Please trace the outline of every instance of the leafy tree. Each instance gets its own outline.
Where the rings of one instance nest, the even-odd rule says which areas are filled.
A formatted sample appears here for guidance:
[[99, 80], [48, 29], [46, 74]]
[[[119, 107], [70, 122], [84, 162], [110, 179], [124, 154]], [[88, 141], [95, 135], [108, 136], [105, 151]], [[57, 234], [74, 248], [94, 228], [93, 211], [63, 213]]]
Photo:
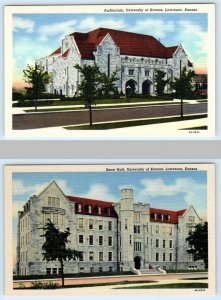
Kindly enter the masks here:
[[172, 80], [170, 83], [170, 87], [174, 90], [175, 90], [175, 94], [177, 98], [181, 99], [181, 118], [183, 118], [183, 99], [186, 98], [192, 98], [193, 94], [194, 96], [193, 85], [193, 79], [195, 75], [194, 71], [189, 70], [188, 71], [186, 67], [184, 67], [179, 78], [175, 78], [173, 82]]
[[205, 265], [205, 268], [208, 269], [208, 223], [206, 222], [203, 224], [197, 224], [194, 231], [190, 233], [189, 237], [186, 239], [188, 242], [191, 249], [188, 250], [188, 253], [192, 253], [194, 257], [194, 261], [201, 260], [203, 260]]
[[27, 69], [23, 70], [24, 76], [24, 81], [30, 85], [31, 86], [25, 89], [27, 89], [27, 93], [31, 98], [35, 100], [35, 109], [37, 112], [37, 100], [41, 97], [43, 92], [45, 92], [45, 89], [47, 83], [48, 85], [51, 81], [51, 75], [46, 71], [43, 70], [45, 69], [41, 66], [36, 64], [34, 66], [28, 65], [27, 64]]
[[109, 76], [105, 73], [101, 73], [100, 77], [101, 89], [100, 87], [101, 95], [104, 96], [105, 98], [109, 98], [112, 95], [117, 94], [118, 91], [117, 90], [115, 86], [114, 82], [118, 80], [117, 76], [117, 70], [116, 70]]
[[83, 75], [83, 79], [80, 84], [79, 87], [80, 94], [85, 101], [85, 105], [89, 108], [90, 126], [94, 125], [93, 124], [92, 119], [92, 104], [94, 104], [99, 92], [99, 88], [100, 78], [101, 74], [97, 65], [89, 66], [91, 65], [85, 65], [81, 66], [78, 64], [74, 67]]
[[67, 244], [71, 241], [67, 240], [71, 233], [70, 232], [70, 228], [66, 228], [65, 232], [61, 232], [58, 228], [56, 228], [52, 222], [48, 219], [48, 223], [43, 227], [44, 233], [42, 236], [45, 237], [45, 242], [42, 247], [43, 253], [43, 260], [46, 260], [47, 262], [52, 261], [58, 260], [60, 262], [61, 266], [61, 270], [62, 286], [64, 286], [64, 261], [71, 260], [76, 260], [76, 258], [81, 257], [81, 253], [78, 251], [67, 248]]
[[165, 77], [166, 73], [160, 70], [157, 70], [155, 74], [156, 90], [158, 96], [160, 96], [164, 95], [164, 89], [166, 85], [169, 81], [169, 79], [165, 79]]

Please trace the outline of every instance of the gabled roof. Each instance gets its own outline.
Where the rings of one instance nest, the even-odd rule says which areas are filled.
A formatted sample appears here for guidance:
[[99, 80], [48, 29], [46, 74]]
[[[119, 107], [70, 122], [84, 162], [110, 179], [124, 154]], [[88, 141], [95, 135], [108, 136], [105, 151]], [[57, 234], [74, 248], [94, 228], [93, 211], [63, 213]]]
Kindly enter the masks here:
[[[150, 208], [150, 221], [152, 222], [169, 223], [174, 224], [178, 224], [178, 217], [181, 216], [185, 213], [186, 209], [181, 210], [177, 211], [167, 210], [155, 208]], [[155, 218], [155, 213], [157, 216], [157, 218]], [[162, 220], [161, 215], [163, 215], [163, 219]], [[169, 217], [169, 218], [167, 217], [168, 215]]]
[[[75, 196], [66, 196], [69, 200], [76, 203], [77, 204], [81, 204], [81, 212], [78, 212], [77, 205], [76, 206], [75, 213], [79, 214], [90, 215], [94, 215], [112, 217], [116, 217], [117, 219], [117, 214], [114, 209], [113, 205], [114, 203], [106, 201], [92, 199], [79, 197]], [[101, 209], [101, 214], [98, 214], [98, 207], [102, 208]], [[88, 206], [91, 206], [91, 213], [89, 213], [88, 208]]]
[[60, 47], [57, 49], [48, 56], [58, 55], [61, 54], [61, 47]]
[[120, 49], [120, 54], [125, 55], [130, 55], [147, 57], [166, 58], [170, 58], [176, 50], [178, 46], [166, 47], [157, 40], [153, 36], [135, 33], [105, 28], [99, 28], [94, 30], [86, 33], [75, 32], [69, 35], [74, 37], [79, 50], [81, 54], [83, 59], [94, 59], [93, 53], [104, 38], [108, 34], [108, 32], [116, 44]]
[[62, 57], [67, 57], [69, 53], [70, 49], [66, 50], [62, 55]]

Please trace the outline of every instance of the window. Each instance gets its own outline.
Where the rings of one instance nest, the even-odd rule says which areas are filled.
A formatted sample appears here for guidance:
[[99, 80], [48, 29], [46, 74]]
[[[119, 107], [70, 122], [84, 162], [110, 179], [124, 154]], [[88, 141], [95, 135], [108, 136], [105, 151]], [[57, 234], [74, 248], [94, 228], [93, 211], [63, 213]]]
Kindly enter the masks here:
[[156, 239], [156, 248], [160, 247], [159, 246], [159, 239]]
[[79, 218], [78, 223], [78, 225], [79, 229], [83, 229], [83, 218]]
[[90, 267], [90, 273], [93, 273], [94, 271], [94, 267]]
[[150, 71], [149, 70], [145, 70], [145, 76], [149, 76], [150, 75]]
[[172, 227], [169, 227], [168, 230], [169, 235], [172, 235]]
[[166, 245], [166, 241], [164, 240], [163, 240], [163, 247], [164, 249]]
[[111, 231], [112, 229], [112, 221], [108, 221], [108, 230]]
[[190, 223], [194, 223], [195, 221], [195, 217], [193, 216], [189, 216], [189, 221]]
[[110, 266], [109, 268], [109, 272], [112, 272], [113, 271], [113, 267]]
[[139, 252], [141, 251], [141, 242], [134, 242], [134, 251]]
[[140, 221], [140, 213], [138, 212], [134, 212], [134, 221]]
[[46, 225], [49, 221], [50, 219], [51, 221], [51, 214], [49, 213], [45, 213], [45, 223]]
[[155, 228], [156, 230], [156, 234], [159, 234], [159, 228], [158, 224]]
[[193, 253], [188, 253], [187, 256], [187, 260], [190, 261], [194, 261], [194, 257]]
[[46, 268], [46, 273], [47, 275], [51, 274], [51, 268]]
[[166, 253], [163, 253], [163, 261], [167, 260], [166, 259]]
[[53, 224], [58, 225], [58, 214], [54, 214], [52, 215], [53, 217], [52, 219], [53, 221], [52, 220]]
[[52, 274], [57, 274], [57, 268], [52, 268]]
[[99, 222], [99, 230], [103, 230], [103, 221], [101, 219]]
[[103, 272], [103, 267], [99, 267], [99, 272]]
[[89, 253], [89, 261], [94, 261], [94, 253], [95, 252], [91, 251]]
[[48, 206], [52, 206], [51, 197], [48, 197]]
[[111, 212], [109, 207], [106, 209], [107, 215], [110, 215], [110, 211]]
[[56, 198], [56, 206], [59, 207], [60, 207], [60, 199], [58, 198]]
[[84, 261], [84, 255], [83, 251], [80, 251], [79, 255], [80, 253], [79, 260], [80, 261]]
[[103, 236], [99, 236], [99, 245], [102, 246], [103, 244]]
[[93, 229], [93, 219], [89, 219], [89, 228], [90, 230]]
[[83, 235], [79, 235], [79, 244], [83, 244]]
[[91, 245], [92, 247], [93, 243], [93, 236], [91, 235], [89, 235], [89, 245]]
[[140, 226], [136, 225], [134, 227], [134, 233], [136, 234], [140, 234]]
[[156, 253], [156, 261], [159, 261], [159, 253]]
[[77, 212], [81, 213], [82, 211], [82, 205], [81, 204], [77, 204]]
[[99, 252], [99, 261], [103, 261], [103, 252]]
[[132, 235], [130, 235], [130, 240], [129, 241], [131, 246], [132, 242]]
[[135, 75], [134, 74], [134, 69], [129, 69], [128, 75], [129, 74], [131, 76]]
[[61, 274], [62, 272], [62, 268], [58, 268], [58, 274]]
[[127, 231], [128, 227], [127, 218], [126, 220], [125, 218], [125, 228]]
[[52, 206], [55, 207], [56, 205], [56, 201], [55, 197], [53, 197], [51, 198], [52, 204]]
[[148, 245], [148, 237], [147, 239], [147, 247]]
[[112, 261], [112, 252], [108, 252], [108, 261]]
[[100, 216], [101, 212], [101, 207], [99, 205], [98, 209], [98, 213]]
[[173, 241], [171, 239], [169, 242], [169, 248], [172, 248], [173, 246]]
[[88, 205], [88, 212], [90, 215], [92, 210], [91, 205]]
[[108, 246], [112, 246], [112, 236], [109, 236], [108, 239]]
[[169, 261], [172, 261], [173, 259], [173, 254], [171, 253], [169, 253]]
[[59, 225], [63, 225], [63, 215], [61, 214], [59, 214]]

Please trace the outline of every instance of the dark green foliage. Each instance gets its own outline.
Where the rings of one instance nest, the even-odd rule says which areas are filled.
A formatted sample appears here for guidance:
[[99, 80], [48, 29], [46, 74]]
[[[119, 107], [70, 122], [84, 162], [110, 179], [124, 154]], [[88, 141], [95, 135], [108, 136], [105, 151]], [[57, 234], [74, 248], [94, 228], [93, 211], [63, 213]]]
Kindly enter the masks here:
[[194, 261], [201, 260], [203, 260], [205, 265], [205, 269], [208, 269], [208, 223], [206, 222], [203, 224], [198, 224], [195, 226], [195, 230], [188, 235], [190, 236], [186, 239], [188, 242], [191, 249], [186, 251], [193, 254], [194, 258]]
[[20, 101], [24, 100], [24, 97], [22, 93], [17, 92], [13, 92], [12, 95], [12, 101]]
[[160, 70], [157, 70], [155, 74], [155, 78], [154, 78], [156, 82], [156, 88], [157, 96], [163, 96], [164, 94], [164, 89], [166, 85], [169, 81], [169, 79], [165, 79], [165, 77], [166, 73]]
[[27, 92], [27, 98], [35, 100], [35, 110], [37, 110], [37, 99], [40, 99], [45, 91], [45, 86], [50, 83], [51, 79], [51, 78], [50, 74], [46, 71], [39, 65], [35, 64], [35, 66], [33, 66], [27, 65], [27, 69], [23, 70], [24, 76], [24, 81], [29, 84], [30, 87], [26, 88]]
[[99, 92], [102, 97], [107, 99], [109, 98], [118, 96], [119, 98], [119, 93], [114, 83], [119, 79], [115, 76], [117, 75], [117, 70], [114, 72], [109, 76], [107, 74], [103, 73], [100, 74], [100, 85]]
[[31, 285], [31, 289], [54, 289], [58, 288], [59, 284], [58, 286], [58, 283], [52, 282], [45, 283], [37, 281], [38, 282], [32, 282]]
[[46, 260], [47, 262], [51, 261], [55, 261], [58, 259], [61, 265], [61, 267], [62, 287], [64, 284], [64, 261], [71, 260], [75, 260], [81, 256], [80, 252], [66, 247], [66, 246], [69, 242], [68, 238], [70, 235], [70, 228], [65, 228], [67, 229], [63, 232], [62, 232], [57, 228], [54, 225], [49, 219], [48, 222], [43, 228], [45, 234], [41, 235], [45, 238], [45, 242], [42, 247], [43, 253], [43, 260]]

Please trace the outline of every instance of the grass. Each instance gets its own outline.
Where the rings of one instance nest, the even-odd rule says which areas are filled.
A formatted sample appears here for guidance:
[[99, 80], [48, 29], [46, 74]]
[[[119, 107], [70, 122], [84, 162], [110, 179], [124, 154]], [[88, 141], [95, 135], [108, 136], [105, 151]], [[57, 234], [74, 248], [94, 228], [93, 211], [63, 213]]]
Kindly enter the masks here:
[[64, 129], [71, 130], [103, 130], [120, 128], [138, 126], [154, 124], [164, 123], [182, 121], [187, 120], [198, 119], [207, 117], [207, 114], [202, 114], [204, 115], [184, 116], [181, 120], [181, 117], [162, 118], [158, 119], [139, 120], [131, 121], [126, 121], [109, 123], [95, 124], [93, 126], [87, 125], [80, 125], [64, 127]]
[[[149, 281], [145, 280], [143, 281], [128, 281], [114, 282], [96, 283], [86, 284], [68, 285], [63, 286], [65, 287], [60, 286], [52, 287], [55, 288], [76, 288], [93, 287], [107, 286], [120, 285], [136, 284], [139, 283], [153, 283], [158, 281]], [[43, 289], [52, 288], [47, 286], [46, 284], [44, 288], [44, 285], [38, 282], [39, 289], [45, 288]], [[29, 287], [27, 288], [23, 286], [22, 287], [16, 288], [13, 289], [33, 289], [33, 287]]]
[[[100, 109], [101, 109], [108, 108], [106, 109], [113, 108], [120, 108], [125, 107], [123, 108], [131, 107], [144, 106], [148, 106], [165, 105], [177, 105], [177, 103], [173, 103], [171, 100], [171, 103], [159, 102], [161, 103], [149, 103], [143, 102], [142, 104], [132, 105], [117, 105], [105, 106], [93, 107], [93, 110]], [[28, 112], [47, 112], [66, 111], [83, 110], [88, 110], [88, 108], [84, 107], [73, 107], [69, 108], [65, 107], [66, 108], [62, 107], [63, 108], [51, 108], [39, 109], [36, 111], [34, 110], [36, 109], [31, 109], [23, 110], [28, 113]]]
[[207, 273], [209, 271], [205, 269], [193, 270], [179, 269], [176, 270], [167, 270], [167, 273], [192, 273], [201, 272], [199, 273], [203, 272]]
[[188, 288], [197, 289], [204, 288], [208, 288], [208, 284], [206, 283], [170, 283], [172, 284], [168, 284], [150, 285], [137, 286], [131, 287], [125, 287], [115, 288], [118, 289], [184, 289]]
[[182, 278], [178, 280], [205, 280], [209, 278], [207, 277], [198, 277], [196, 278]]
[[208, 126], [197, 126], [199, 127], [194, 127], [182, 129], [180, 130], [207, 130], [208, 128]]

